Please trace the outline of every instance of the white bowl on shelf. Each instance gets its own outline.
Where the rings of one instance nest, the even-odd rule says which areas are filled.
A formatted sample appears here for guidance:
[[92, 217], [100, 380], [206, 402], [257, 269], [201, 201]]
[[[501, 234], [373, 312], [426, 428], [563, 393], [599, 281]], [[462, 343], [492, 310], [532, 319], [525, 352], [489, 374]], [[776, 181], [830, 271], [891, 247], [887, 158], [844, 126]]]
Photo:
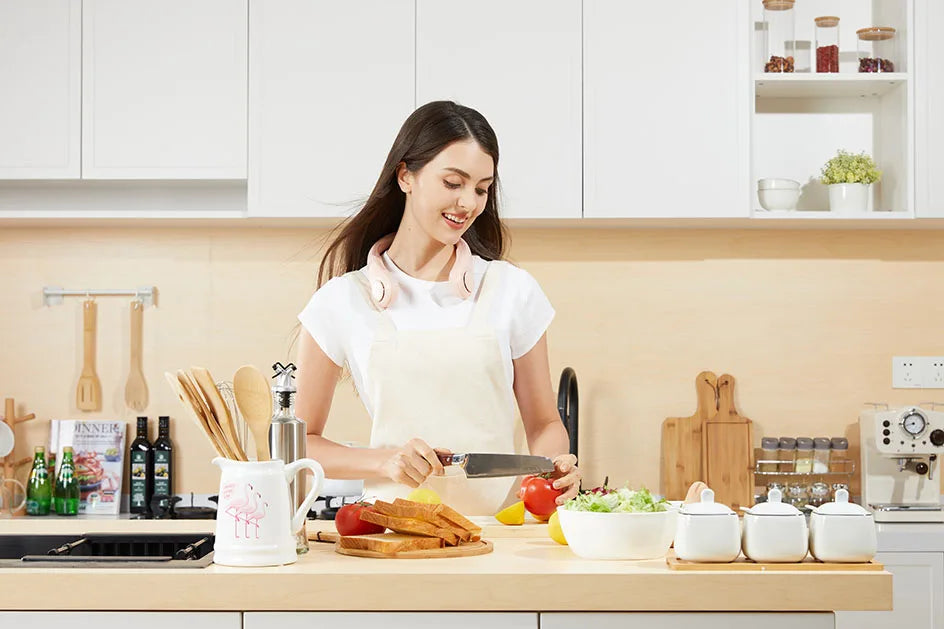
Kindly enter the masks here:
[[613, 560], [642, 560], [663, 558], [672, 544], [677, 524], [678, 511], [674, 508], [661, 512], [617, 513], [574, 511], [559, 507], [558, 511], [561, 528], [571, 550], [580, 557], [588, 559]]
[[796, 210], [800, 194], [800, 183], [794, 180], [778, 178], [768, 178], [758, 180], [758, 195], [761, 207], [769, 211]]

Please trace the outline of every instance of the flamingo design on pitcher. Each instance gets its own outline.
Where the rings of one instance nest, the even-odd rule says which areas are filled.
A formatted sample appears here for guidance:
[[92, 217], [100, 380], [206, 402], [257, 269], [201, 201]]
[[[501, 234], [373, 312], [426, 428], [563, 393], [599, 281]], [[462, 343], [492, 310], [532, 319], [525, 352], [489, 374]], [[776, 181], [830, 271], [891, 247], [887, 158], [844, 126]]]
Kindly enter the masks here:
[[[256, 507], [256, 503], [255, 496], [259, 494], [254, 491], [253, 487], [251, 483], [246, 483], [243, 487], [243, 492], [241, 496], [233, 498], [224, 512], [234, 518], [234, 537], [238, 539], [238, 524], [242, 513], [254, 511]], [[224, 492], [231, 487], [226, 487]]]
[[[245, 516], [246, 529], [245, 536], [248, 537], [248, 525], [252, 523], [255, 527], [255, 536], [257, 540], [259, 537], [259, 521], [265, 517], [268, 506], [268, 502], [262, 501], [254, 512]], [[262, 497], [257, 492], [257, 496]]]

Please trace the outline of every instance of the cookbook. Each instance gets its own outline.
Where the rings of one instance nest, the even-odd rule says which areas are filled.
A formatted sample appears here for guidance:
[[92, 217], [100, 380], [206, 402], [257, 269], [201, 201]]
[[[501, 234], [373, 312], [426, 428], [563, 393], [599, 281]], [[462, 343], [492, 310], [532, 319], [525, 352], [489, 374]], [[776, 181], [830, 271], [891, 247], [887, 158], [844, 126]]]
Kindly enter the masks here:
[[56, 477], [62, 462], [62, 447], [71, 446], [73, 450], [76, 477], [79, 481], [80, 495], [79, 513], [92, 514], [118, 514], [120, 510], [126, 425], [123, 421], [67, 420], [50, 420], [49, 452], [56, 454]]

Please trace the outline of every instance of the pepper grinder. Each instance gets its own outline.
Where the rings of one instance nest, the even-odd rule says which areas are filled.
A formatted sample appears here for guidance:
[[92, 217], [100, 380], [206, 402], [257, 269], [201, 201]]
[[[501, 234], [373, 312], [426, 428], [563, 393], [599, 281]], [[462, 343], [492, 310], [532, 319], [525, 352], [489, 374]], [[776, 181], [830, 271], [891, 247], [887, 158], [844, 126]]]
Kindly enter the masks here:
[[[295, 365], [291, 363], [284, 365], [278, 362], [273, 365], [274, 374], [273, 378], [275, 382], [272, 388], [274, 407], [269, 433], [269, 444], [272, 460], [281, 460], [286, 465], [306, 457], [306, 423], [294, 415], [294, 401], [296, 390], [294, 379]], [[304, 473], [300, 470], [289, 484], [290, 502], [290, 513], [294, 514], [301, 504], [306, 493]], [[297, 553], [302, 554], [308, 552], [308, 542], [304, 524], [300, 531], [295, 532]]]

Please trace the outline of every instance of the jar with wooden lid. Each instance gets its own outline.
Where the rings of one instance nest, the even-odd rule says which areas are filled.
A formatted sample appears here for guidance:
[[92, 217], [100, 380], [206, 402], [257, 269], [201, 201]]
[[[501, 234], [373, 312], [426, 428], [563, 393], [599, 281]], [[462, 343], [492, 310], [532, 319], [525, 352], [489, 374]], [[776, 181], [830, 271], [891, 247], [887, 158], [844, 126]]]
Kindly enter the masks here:
[[821, 16], [815, 18], [816, 68], [816, 73], [839, 73], [839, 24], [840, 18], [836, 16]]
[[897, 55], [895, 49], [897, 44], [896, 29], [882, 26], [875, 26], [857, 30], [859, 73], [883, 73], [895, 71]]
[[764, 11], [763, 18], [766, 25], [766, 58], [764, 70], [769, 73], [794, 73], [795, 61], [795, 13], [794, 8], [795, 0], [763, 0]]

